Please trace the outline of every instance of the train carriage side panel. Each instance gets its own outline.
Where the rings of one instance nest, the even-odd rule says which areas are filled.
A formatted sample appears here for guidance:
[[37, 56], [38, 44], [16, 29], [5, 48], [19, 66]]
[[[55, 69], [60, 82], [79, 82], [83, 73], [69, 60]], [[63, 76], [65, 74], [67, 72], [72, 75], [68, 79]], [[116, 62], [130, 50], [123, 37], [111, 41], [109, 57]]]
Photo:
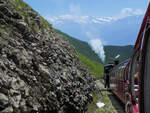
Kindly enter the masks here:
[[124, 71], [126, 66], [128, 62], [129, 61], [126, 61], [116, 66], [111, 70], [110, 75], [110, 88], [111, 88], [113, 93], [124, 103], [125, 103], [125, 78]]
[[134, 47], [134, 53], [139, 53], [140, 58], [139, 59], [139, 66], [138, 70], [139, 74], [139, 82], [140, 86], [139, 95], [140, 93], [139, 98], [139, 103], [140, 113], [150, 113], [150, 81], [149, 83], [150, 79], [150, 28], [149, 30], [150, 26], [150, 2], [149, 5], [145, 14], [140, 30]]

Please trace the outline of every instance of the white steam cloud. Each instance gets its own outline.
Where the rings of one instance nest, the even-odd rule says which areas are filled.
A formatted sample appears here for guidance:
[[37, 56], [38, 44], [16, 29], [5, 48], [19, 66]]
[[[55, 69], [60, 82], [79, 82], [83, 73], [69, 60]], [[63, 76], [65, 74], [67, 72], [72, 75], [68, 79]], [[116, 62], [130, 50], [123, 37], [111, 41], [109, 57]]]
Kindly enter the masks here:
[[100, 39], [91, 39], [93, 40], [89, 40], [91, 41], [89, 42], [93, 50], [96, 52], [103, 62], [104, 64], [105, 60], [105, 54], [103, 45]]

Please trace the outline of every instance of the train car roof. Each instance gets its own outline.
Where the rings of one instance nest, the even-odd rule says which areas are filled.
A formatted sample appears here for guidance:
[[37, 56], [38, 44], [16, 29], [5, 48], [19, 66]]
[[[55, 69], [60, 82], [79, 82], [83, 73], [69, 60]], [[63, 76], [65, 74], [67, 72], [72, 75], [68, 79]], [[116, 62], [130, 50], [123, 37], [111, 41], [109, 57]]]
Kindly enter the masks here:
[[143, 21], [141, 25], [140, 31], [139, 31], [138, 35], [134, 48], [135, 51], [140, 47], [143, 33], [147, 23], [147, 21], [150, 16], [150, 2], [147, 9], [147, 10], [144, 17]]
[[105, 65], [103, 66], [105, 67], [114, 66], [114, 64], [107, 64]]
[[113, 67], [113, 69], [115, 69], [121, 67], [121, 68], [125, 68], [128, 63], [130, 60], [131, 59], [128, 59], [124, 61]]
[[123, 65], [127, 65], [127, 64], [129, 60], [126, 60], [122, 62], [117, 65], [118, 66]]

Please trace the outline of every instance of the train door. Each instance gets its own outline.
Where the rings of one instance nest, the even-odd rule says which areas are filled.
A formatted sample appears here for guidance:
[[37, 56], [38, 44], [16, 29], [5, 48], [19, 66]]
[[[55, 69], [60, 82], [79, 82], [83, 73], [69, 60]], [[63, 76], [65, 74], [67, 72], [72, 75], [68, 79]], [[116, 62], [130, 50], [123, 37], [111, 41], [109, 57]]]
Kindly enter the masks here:
[[140, 75], [140, 80], [141, 84], [140, 89], [140, 113], [150, 113], [150, 30], [146, 33], [145, 38], [145, 40], [142, 55], [143, 56], [142, 60], [143, 62], [142, 67], [142, 71]]

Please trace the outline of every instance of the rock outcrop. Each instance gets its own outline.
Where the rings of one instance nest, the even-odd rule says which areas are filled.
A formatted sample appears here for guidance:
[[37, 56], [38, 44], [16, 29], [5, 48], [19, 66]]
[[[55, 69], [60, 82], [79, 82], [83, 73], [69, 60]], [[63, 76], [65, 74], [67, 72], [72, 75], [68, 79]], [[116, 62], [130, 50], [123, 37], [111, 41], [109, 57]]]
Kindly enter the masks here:
[[60, 35], [56, 33], [49, 23], [46, 21], [21, 0], [0, 0], [0, 113], [85, 113], [87, 109], [87, 104], [92, 98], [91, 93], [94, 87], [93, 79], [86, 69], [80, 66], [78, 57], [75, 50], [68, 44], [67, 40]]

